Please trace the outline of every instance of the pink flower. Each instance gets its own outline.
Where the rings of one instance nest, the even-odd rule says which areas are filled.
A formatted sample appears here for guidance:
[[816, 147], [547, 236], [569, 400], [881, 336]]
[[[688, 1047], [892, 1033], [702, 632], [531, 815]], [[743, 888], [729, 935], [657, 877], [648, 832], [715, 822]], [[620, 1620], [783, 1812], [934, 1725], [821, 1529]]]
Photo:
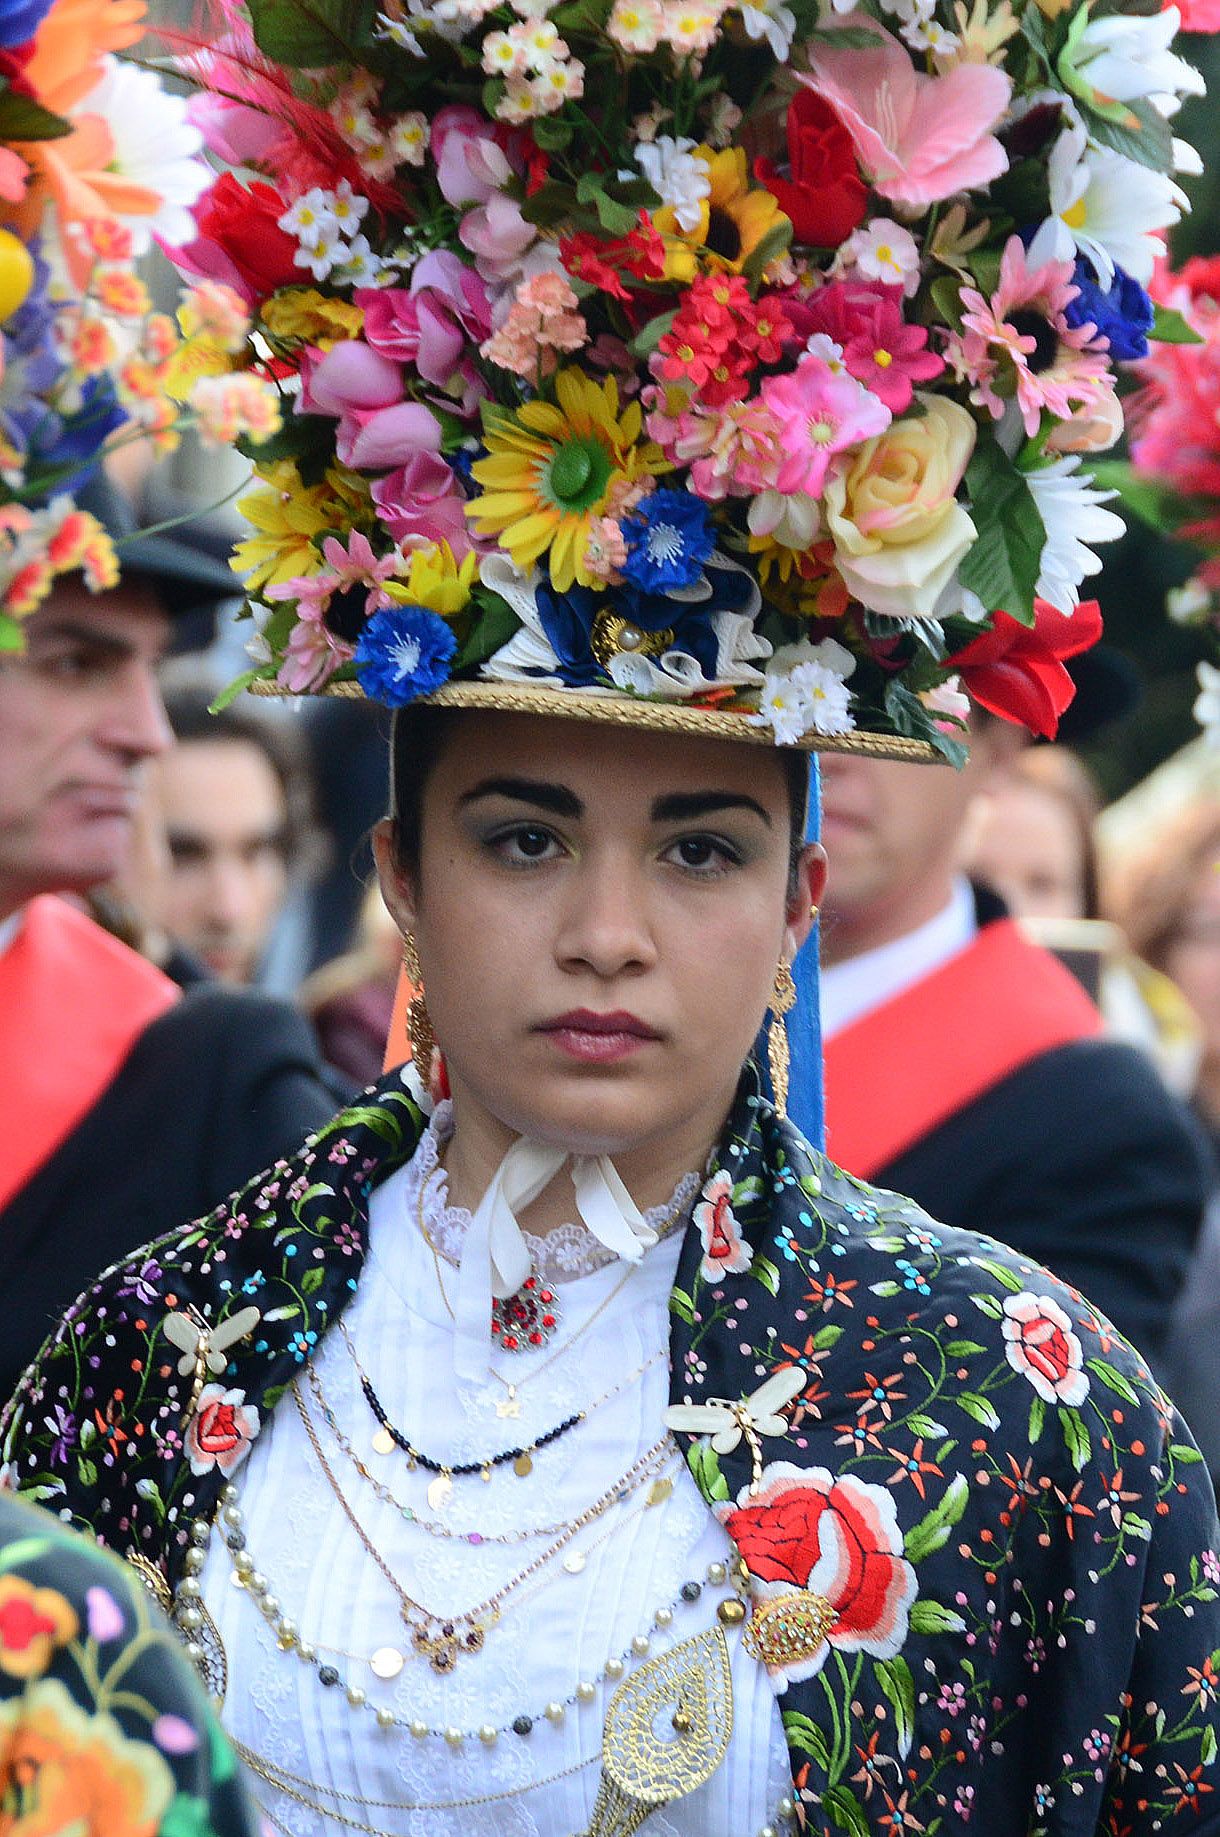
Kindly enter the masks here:
[[520, 268], [522, 258], [536, 240], [537, 229], [523, 217], [518, 202], [503, 193], [490, 194], [487, 203], [463, 216], [458, 231], [460, 242], [475, 255], [479, 271], [486, 279], [503, 281]]
[[402, 401], [404, 392], [402, 366], [361, 340], [338, 342], [325, 354], [311, 347], [301, 357], [301, 392], [299, 403], [301, 412], [341, 417], [351, 412], [385, 408]]
[[490, 123], [482, 113], [467, 105], [451, 105], [438, 111], [432, 122], [430, 149], [436, 168], [438, 185], [447, 203], [456, 207], [484, 203], [512, 171], [494, 139]]
[[11, 203], [19, 203], [23, 197], [29, 174], [28, 164], [11, 148], [0, 148], [0, 198]]
[[1007, 1360], [1014, 1370], [1026, 1376], [1043, 1402], [1079, 1406], [1088, 1394], [1089, 1380], [1083, 1369], [1083, 1349], [1068, 1315], [1054, 1299], [1025, 1292], [1004, 1299], [1002, 1325]]
[[203, 1388], [186, 1434], [186, 1450], [193, 1475], [199, 1477], [217, 1467], [227, 1477], [242, 1462], [261, 1426], [258, 1409], [246, 1404], [244, 1391], [237, 1389], [227, 1390], [220, 1384], [209, 1384]]
[[752, 1247], [742, 1236], [731, 1205], [733, 1182], [727, 1173], [721, 1172], [709, 1178], [703, 1189], [700, 1202], [694, 1209], [693, 1222], [700, 1233], [704, 1250], [701, 1272], [705, 1280], [716, 1283], [725, 1275], [743, 1273], [749, 1269], [753, 1255]]
[[90, 1638], [100, 1643], [107, 1643], [121, 1637], [124, 1630], [124, 1621], [121, 1609], [112, 1594], [102, 1586], [90, 1586], [86, 1592], [87, 1621]]
[[916, 69], [910, 51], [871, 16], [852, 13], [835, 21], [840, 28], [864, 27], [876, 42], [857, 49], [822, 47], [814, 38], [809, 55], [811, 74], [797, 77], [829, 103], [852, 135], [860, 163], [878, 193], [897, 203], [922, 208], [960, 191], [987, 184], [1008, 169], [1008, 155], [990, 131], [1008, 107], [1013, 82], [1007, 74], [987, 64], [961, 63], [942, 76], [928, 76]]
[[330, 592], [346, 592], [362, 586], [367, 588], [365, 611], [369, 614], [388, 603], [381, 584], [395, 573], [398, 559], [394, 553], [377, 558], [366, 535], [354, 530], [350, 535], [346, 549], [339, 537], [326, 537], [321, 551], [329, 569]]
[[890, 410], [852, 377], [836, 375], [821, 357], [805, 356], [792, 374], [764, 379], [761, 396], [777, 421], [782, 458], [774, 484], [781, 493], [801, 492], [814, 497], [820, 494], [832, 456], [885, 431], [892, 419]]
[[266, 158], [285, 135], [282, 125], [262, 110], [204, 92], [192, 96], [187, 106], [188, 120], [200, 131], [207, 149], [228, 165], [266, 169]]
[[565, 276], [551, 271], [527, 279], [516, 289], [516, 297], [503, 324], [481, 348], [481, 354], [495, 364], [529, 380], [539, 374], [550, 376], [557, 366], [557, 352], [579, 350], [589, 339], [585, 320], [577, 309], [577, 298]]
[[998, 288], [988, 301], [976, 288], [961, 288], [963, 331], [952, 340], [951, 353], [955, 367], [972, 381], [971, 401], [986, 407], [997, 420], [1014, 392], [1028, 438], [1037, 433], [1043, 408], [1060, 421], [1070, 420], [1075, 408], [1101, 404], [1112, 388], [1109, 363], [1090, 322], [1073, 329], [1064, 314], [1079, 291], [1072, 282], [1073, 263], [1052, 261], [1030, 270], [1021, 238], [1013, 234], [1003, 249]]
[[341, 461], [356, 470], [381, 471], [404, 464], [414, 454], [421, 451], [438, 452], [441, 442], [441, 430], [435, 418], [424, 405], [413, 402], [400, 402], [386, 408], [351, 411], [340, 419], [336, 433], [336, 453]]
[[843, 346], [843, 361], [848, 372], [897, 415], [903, 413], [911, 404], [915, 384], [934, 380], [945, 368], [944, 358], [926, 349], [929, 333], [925, 327], [905, 323], [894, 289], [887, 289], [875, 296], [863, 322]]
[[314, 607], [298, 604], [298, 617], [286, 642], [284, 659], [275, 678], [281, 685], [296, 694], [311, 693], [321, 689], [340, 666], [350, 661], [354, 653], [352, 646], [332, 633], [325, 624], [320, 611]]
[[411, 543], [422, 540], [447, 542], [458, 562], [471, 550], [470, 527], [464, 512], [464, 501], [451, 467], [438, 455], [429, 451], [413, 454], [404, 464], [372, 483], [371, 493], [380, 521], [397, 543]]
[[[666, 444], [667, 454], [681, 464], [689, 465], [692, 489], [706, 501], [715, 502], [727, 496], [748, 496], [773, 486], [782, 456], [780, 423], [765, 401], [756, 398], [711, 411], [697, 409], [682, 415], [674, 426], [672, 439]], [[649, 419], [649, 433], [656, 438], [653, 428], [654, 416]]]

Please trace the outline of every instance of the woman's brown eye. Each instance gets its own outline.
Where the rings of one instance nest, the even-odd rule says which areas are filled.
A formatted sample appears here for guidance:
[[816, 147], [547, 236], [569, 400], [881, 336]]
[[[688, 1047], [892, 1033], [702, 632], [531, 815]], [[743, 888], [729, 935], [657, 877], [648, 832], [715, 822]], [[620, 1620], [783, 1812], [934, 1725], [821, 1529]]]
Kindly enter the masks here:
[[521, 853], [531, 858], [537, 858], [544, 853], [550, 842], [550, 838], [547, 832], [540, 829], [526, 828], [516, 832], [515, 840]]
[[705, 838], [694, 837], [685, 839], [679, 843], [679, 853], [684, 865], [691, 867], [700, 867], [708, 865], [717, 852], [711, 842]]

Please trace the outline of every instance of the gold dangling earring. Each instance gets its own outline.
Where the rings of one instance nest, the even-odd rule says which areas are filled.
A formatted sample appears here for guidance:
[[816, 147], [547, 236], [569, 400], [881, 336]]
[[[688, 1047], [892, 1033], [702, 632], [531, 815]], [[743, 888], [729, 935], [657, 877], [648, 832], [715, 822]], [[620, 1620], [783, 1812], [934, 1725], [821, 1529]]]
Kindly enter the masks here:
[[797, 992], [790, 965], [781, 959], [776, 971], [771, 1003], [772, 1016], [767, 1035], [767, 1048], [775, 1108], [780, 1115], [786, 1117], [789, 1086], [790, 1054], [786, 1028], [782, 1017], [788, 1013], [797, 999]]
[[422, 971], [414, 935], [408, 932], [404, 937], [402, 952], [404, 970], [415, 991], [407, 1011], [407, 1030], [411, 1045], [413, 1062], [425, 1085], [429, 1083], [436, 1043], [425, 997]]

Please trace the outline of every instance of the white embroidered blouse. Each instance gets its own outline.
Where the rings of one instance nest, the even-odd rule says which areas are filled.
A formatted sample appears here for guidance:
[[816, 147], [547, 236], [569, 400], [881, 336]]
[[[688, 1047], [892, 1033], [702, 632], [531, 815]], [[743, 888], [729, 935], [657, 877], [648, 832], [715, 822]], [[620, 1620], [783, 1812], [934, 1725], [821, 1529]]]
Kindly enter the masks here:
[[[729, 1548], [672, 1443], [659, 1466], [507, 1595], [481, 1649], [443, 1676], [413, 1650], [394, 1589], [365, 1550], [319, 1464], [293, 1401], [284, 1398], [236, 1478], [247, 1550], [317, 1662], [280, 1650], [268, 1620], [234, 1577], [222, 1525], [214, 1532], [201, 1583], [226, 1651], [230, 1681], [223, 1722], [291, 1791], [252, 1781], [273, 1828], [291, 1837], [339, 1837], [347, 1831], [409, 1837], [573, 1837], [587, 1828], [597, 1792], [610, 1660], [631, 1669], [669, 1645], [711, 1626], [728, 1587], [707, 1580]], [[354, 1451], [399, 1504], [454, 1534], [436, 1537], [376, 1494], [337, 1442], [302, 1371], [300, 1390], [327, 1462], [354, 1515], [402, 1590], [432, 1614], [458, 1614], [488, 1599], [552, 1547], [558, 1536], [492, 1540], [577, 1520], [662, 1439], [668, 1395], [668, 1304], [681, 1238], [668, 1234], [635, 1267], [613, 1261], [579, 1224], [531, 1244], [541, 1277], [560, 1292], [560, 1324], [545, 1348], [496, 1356], [496, 1369], [518, 1386], [518, 1417], [497, 1415], [508, 1394], [500, 1384], [460, 1389], [453, 1374], [451, 1300], [466, 1213], [449, 1205], [437, 1147], [450, 1123], [443, 1105], [413, 1158], [372, 1196], [368, 1265], [345, 1317], [353, 1348], [391, 1422], [430, 1458], [456, 1465], [531, 1442], [583, 1408], [588, 1418], [538, 1452], [524, 1478], [508, 1463], [456, 1480], [443, 1511], [428, 1505], [429, 1471], [373, 1449], [378, 1426], [341, 1333], [328, 1334], [314, 1365], [326, 1404]], [[735, 1723], [726, 1762], [700, 1790], [649, 1818], [646, 1837], [750, 1837], [773, 1824], [792, 1783], [779, 1713], [766, 1673], [729, 1628]], [[379, 1679], [368, 1661], [387, 1647], [407, 1656], [397, 1677]], [[645, 1504], [658, 1472], [674, 1484], [660, 1503]], [[333, 1665], [340, 1682], [324, 1687], [317, 1667]], [[647, 1215], [659, 1231], [673, 1205]], [[396, 1717], [389, 1729], [378, 1726], [378, 1707]], [[696, 1601], [681, 1598], [689, 1582], [701, 1584]], [[440, 1267], [419, 1226], [420, 1206]], [[524, 1736], [510, 1726], [524, 1716], [533, 1724]]]

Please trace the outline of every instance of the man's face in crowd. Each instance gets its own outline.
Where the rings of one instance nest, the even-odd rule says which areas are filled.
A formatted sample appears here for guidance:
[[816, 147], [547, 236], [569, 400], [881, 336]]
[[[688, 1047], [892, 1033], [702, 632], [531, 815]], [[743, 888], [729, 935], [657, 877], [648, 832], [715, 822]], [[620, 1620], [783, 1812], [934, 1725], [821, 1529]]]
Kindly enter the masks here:
[[166, 930], [225, 981], [249, 983], [256, 973], [288, 888], [286, 838], [288, 811], [282, 782], [267, 756], [256, 743], [243, 737], [219, 737], [181, 742], [158, 764], [155, 786], [172, 862], [162, 921]]
[[168, 641], [170, 624], [152, 587], [134, 578], [97, 597], [75, 579], [64, 579], [24, 625], [26, 651], [0, 659], [0, 919], [40, 893], [86, 891], [119, 873], [126, 864], [144, 764], [172, 744], [155, 672]]

